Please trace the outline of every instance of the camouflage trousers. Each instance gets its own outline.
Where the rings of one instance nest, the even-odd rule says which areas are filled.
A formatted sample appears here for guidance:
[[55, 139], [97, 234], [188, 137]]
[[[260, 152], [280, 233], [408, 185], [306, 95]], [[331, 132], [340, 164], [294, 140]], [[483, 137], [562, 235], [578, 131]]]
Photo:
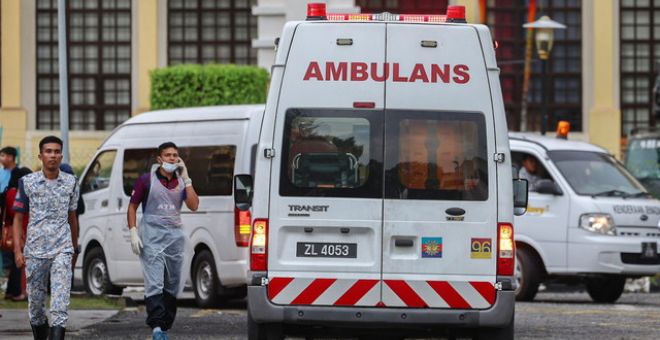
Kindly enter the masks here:
[[49, 278], [50, 276], [50, 284], [51, 298], [50, 302], [51, 326], [58, 326], [65, 327], [68, 319], [68, 308], [70, 300], [70, 294], [72, 271], [71, 260], [72, 262], [72, 254], [68, 253], [61, 253], [52, 258], [26, 258], [26, 266], [27, 288], [29, 307], [29, 313], [30, 323], [34, 325], [42, 325], [48, 322], [44, 306], [48, 288]]

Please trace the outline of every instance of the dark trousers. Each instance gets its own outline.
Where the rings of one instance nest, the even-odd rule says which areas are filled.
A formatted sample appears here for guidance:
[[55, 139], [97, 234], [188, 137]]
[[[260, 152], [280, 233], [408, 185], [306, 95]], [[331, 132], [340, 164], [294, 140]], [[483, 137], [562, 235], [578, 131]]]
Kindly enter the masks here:
[[163, 293], [154, 295], [149, 297], [145, 297], [145, 301], [147, 313], [148, 314], [146, 322], [147, 325], [152, 328], [159, 327], [164, 331], [170, 329], [175, 319], [177, 309], [176, 300], [176, 296], [172, 295], [166, 291], [163, 291]]
[[21, 293], [21, 270], [16, 266], [13, 253], [9, 252], [5, 258], [9, 262], [7, 267], [10, 269], [8, 279], [7, 285], [6, 294], [12, 296], [19, 296]]

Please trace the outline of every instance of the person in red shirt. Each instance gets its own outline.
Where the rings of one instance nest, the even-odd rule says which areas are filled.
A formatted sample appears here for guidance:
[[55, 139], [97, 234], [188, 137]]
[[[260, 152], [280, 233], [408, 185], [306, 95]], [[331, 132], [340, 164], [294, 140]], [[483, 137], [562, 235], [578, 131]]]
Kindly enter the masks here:
[[[11, 228], [15, 213], [13, 207], [14, 201], [17, 193], [18, 183], [18, 179], [32, 172], [28, 168], [22, 167], [18, 167], [16, 163], [17, 151], [14, 147], [5, 147], [0, 152], [0, 161], [5, 169], [10, 170], [10, 177], [4, 197], [4, 228]], [[10, 273], [8, 278], [7, 289], [5, 293], [5, 299], [11, 299], [15, 301], [22, 301], [27, 300], [26, 283], [25, 269], [17, 267], [11, 256], [12, 262], [10, 266]], [[23, 236], [27, 231], [28, 217], [23, 220]]]

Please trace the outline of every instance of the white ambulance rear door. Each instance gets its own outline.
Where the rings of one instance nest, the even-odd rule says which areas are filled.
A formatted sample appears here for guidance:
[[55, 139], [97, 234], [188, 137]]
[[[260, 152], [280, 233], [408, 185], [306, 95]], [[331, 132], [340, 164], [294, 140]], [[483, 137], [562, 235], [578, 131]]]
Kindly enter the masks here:
[[[298, 305], [375, 306], [380, 300], [382, 205], [382, 150], [384, 82], [373, 81], [364, 67], [373, 63], [382, 67], [385, 55], [385, 23], [351, 23], [303, 22], [296, 27], [286, 62], [276, 115], [273, 145], [276, 152], [272, 162], [269, 212], [268, 259], [269, 299], [275, 304]], [[365, 103], [373, 108], [354, 108]]]
[[495, 153], [494, 120], [486, 65], [477, 30], [473, 26], [388, 23], [387, 28], [387, 62], [392, 65], [393, 74], [386, 83], [385, 163], [385, 185], [383, 247], [383, 302], [386, 306], [483, 309], [492, 306], [495, 297], [497, 224], [497, 191], [496, 168], [491, 156]]

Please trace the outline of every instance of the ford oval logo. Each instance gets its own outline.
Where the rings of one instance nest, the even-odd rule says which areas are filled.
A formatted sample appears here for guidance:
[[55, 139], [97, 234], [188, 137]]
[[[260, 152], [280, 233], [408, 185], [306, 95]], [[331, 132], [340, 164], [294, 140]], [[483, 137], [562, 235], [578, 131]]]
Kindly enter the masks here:
[[648, 220], [648, 216], [644, 214], [640, 216], [641, 221], [646, 221]]

